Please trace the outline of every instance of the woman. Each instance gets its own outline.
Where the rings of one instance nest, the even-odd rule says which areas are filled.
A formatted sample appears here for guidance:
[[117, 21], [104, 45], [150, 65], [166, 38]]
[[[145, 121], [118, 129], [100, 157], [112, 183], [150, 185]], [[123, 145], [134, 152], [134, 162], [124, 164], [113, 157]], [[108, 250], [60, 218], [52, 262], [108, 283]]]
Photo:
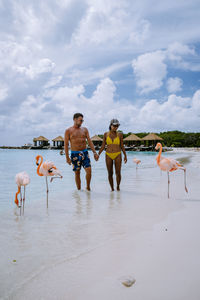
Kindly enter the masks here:
[[123, 134], [118, 132], [117, 131], [117, 130], [119, 126], [120, 125], [118, 120], [116, 119], [112, 119], [110, 123], [109, 130], [111, 131], [104, 133], [103, 142], [101, 147], [99, 151], [99, 157], [107, 144], [106, 153], [106, 164], [108, 172], [108, 177], [112, 192], [113, 190], [114, 192], [113, 175], [113, 164], [115, 165], [115, 169], [117, 185], [117, 189], [119, 192], [120, 188], [121, 174], [121, 164], [122, 160], [121, 151], [123, 152], [124, 156], [124, 163], [128, 162], [127, 161], [127, 158], [125, 150], [123, 143]]

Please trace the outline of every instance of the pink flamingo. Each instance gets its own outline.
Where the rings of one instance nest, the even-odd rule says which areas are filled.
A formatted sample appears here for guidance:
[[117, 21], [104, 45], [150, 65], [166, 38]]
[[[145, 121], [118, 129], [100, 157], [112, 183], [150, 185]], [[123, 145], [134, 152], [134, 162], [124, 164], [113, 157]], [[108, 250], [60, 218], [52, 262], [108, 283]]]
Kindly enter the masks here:
[[175, 160], [170, 158], [165, 158], [161, 156], [162, 151], [162, 147], [161, 143], [157, 143], [156, 147], [155, 148], [156, 150], [160, 149], [157, 158], [156, 158], [158, 166], [160, 167], [161, 171], [167, 171], [168, 177], [168, 199], [169, 197], [169, 186], [170, 182], [169, 177], [169, 172], [176, 171], [174, 170], [180, 169], [184, 171], [184, 180], [185, 190], [188, 194], [188, 190], [186, 186], [186, 168], [185, 168]]
[[[43, 157], [41, 155], [37, 155], [36, 158], [36, 165], [38, 165], [37, 172], [38, 175], [41, 176], [45, 176], [46, 178], [47, 197], [47, 209], [48, 207], [48, 193], [49, 191], [48, 186], [48, 182], [47, 177], [50, 176], [51, 176], [50, 182], [51, 182], [56, 178], [62, 178], [62, 176], [59, 171], [55, 166], [53, 162], [49, 161], [44, 161], [43, 163]], [[40, 159], [40, 164], [39, 162]]]
[[[21, 216], [22, 200], [22, 196], [21, 187], [24, 186], [23, 204], [23, 215], [24, 213], [25, 194], [25, 186], [29, 184], [30, 183], [30, 179], [28, 174], [24, 171], [25, 172], [21, 172], [17, 174], [16, 175], [15, 180], [18, 187], [18, 191], [15, 196], [15, 203], [20, 209], [20, 214]], [[20, 192], [20, 204], [19, 206], [18, 195]]]
[[136, 170], [138, 167], [138, 166], [141, 162], [142, 161], [136, 158], [134, 158], [133, 161], [136, 165]]

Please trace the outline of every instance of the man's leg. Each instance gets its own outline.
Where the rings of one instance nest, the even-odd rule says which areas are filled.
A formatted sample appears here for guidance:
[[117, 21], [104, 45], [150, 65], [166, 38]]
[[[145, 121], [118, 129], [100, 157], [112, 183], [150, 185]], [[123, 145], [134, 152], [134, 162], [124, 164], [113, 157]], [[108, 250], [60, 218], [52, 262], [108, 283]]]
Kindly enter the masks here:
[[114, 191], [113, 178], [113, 161], [107, 154], [106, 156], [106, 163], [108, 174], [108, 178], [111, 188], [112, 191]]
[[117, 188], [118, 192], [120, 190], [121, 174], [121, 163], [122, 161], [121, 154], [117, 156], [115, 160], [115, 168], [116, 178], [117, 184]]
[[87, 167], [86, 169], [85, 167], [86, 177], [87, 190], [90, 191], [90, 187], [91, 177], [91, 167]]
[[80, 174], [80, 170], [76, 170], [75, 173], [75, 180], [78, 191], [79, 190], [81, 189], [81, 183]]

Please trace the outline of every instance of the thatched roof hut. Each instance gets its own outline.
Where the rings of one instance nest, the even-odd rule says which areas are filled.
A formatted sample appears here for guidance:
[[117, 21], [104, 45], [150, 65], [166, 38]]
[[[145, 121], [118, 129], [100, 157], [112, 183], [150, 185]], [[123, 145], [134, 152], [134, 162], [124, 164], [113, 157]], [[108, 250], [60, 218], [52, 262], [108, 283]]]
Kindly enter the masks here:
[[36, 146], [44, 147], [42, 146], [47, 146], [50, 144], [48, 143], [49, 141], [46, 137], [42, 136], [37, 137], [39, 138], [35, 138], [33, 139], [34, 145], [34, 146], [38, 147]]
[[137, 141], [141, 141], [141, 138], [140, 138], [136, 135], [132, 133], [133, 134], [131, 134], [125, 138], [124, 139], [123, 141], [126, 142]]
[[101, 138], [97, 135], [96, 135], [92, 137], [91, 138], [92, 142], [101, 142], [104, 140]]
[[163, 141], [163, 139], [157, 135], [153, 133], [151, 133], [146, 136], [142, 138], [142, 140], [147, 141]]
[[157, 135], [153, 133], [151, 133], [149, 134], [141, 139], [143, 140], [141, 141], [144, 141], [146, 145], [150, 146], [151, 144], [151, 148], [152, 147], [156, 145], [156, 142], [161, 141], [163, 141], [163, 139]]
[[43, 136], [39, 136], [38, 138], [34, 138], [33, 140], [34, 142], [37, 141], [44, 141], [48, 142], [49, 140]]
[[60, 141], [64, 141], [64, 138], [61, 136], [59, 136], [51, 140], [54, 142]]
[[97, 135], [96, 135], [92, 137], [91, 138], [92, 141], [95, 147], [96, 145], [97, 148], [94, 149], [98, 149], [99, 146], [100, 147], [102, 145], [103, 139], [101, 138]]
[[64, 145], [64, 138], [61, 136], [59, 136], [57, 137], [53, 139], [52, 138], [53, 143], [53, 147], [60, 148], [62, 148]]

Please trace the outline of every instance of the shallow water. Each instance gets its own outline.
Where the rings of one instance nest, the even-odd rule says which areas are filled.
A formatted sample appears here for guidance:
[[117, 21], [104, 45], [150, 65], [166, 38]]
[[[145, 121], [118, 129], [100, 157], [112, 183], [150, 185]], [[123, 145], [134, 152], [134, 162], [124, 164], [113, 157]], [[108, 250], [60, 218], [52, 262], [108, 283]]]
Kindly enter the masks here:
[[[111, 192], [107, 180], [107, 175], [103, 153], [98, 162], [92, 161], [92, 176], [91, 193], [85, 190], [84, 170], [82, 170], [82, 191], [77, 191], [75, 187], [74, 176], [70, 166], [65, 163], [65, 156], [60, 156], [59, 151], [47, 150], [40, 151], [30, 150], [0, 150], [0, 191], [0, 243], [1, 247], [0, 254], [0, 298], [5, 299], [17, 299], [17, 293], [46, 270], [64, 262], [72, 263], [80, 257], [113, 240], [121, 239], [129, 234], [135, 234], [161, 221], [172, 211], [182, 209], [185, 201], [199, 201], [198, 196], [199, 191], [200, 155], [196, 152], [169, 152], [162, 155], [182, 160], [187, 168], [187, 174], [189, 194], [185, 193], [183, 187], [183, 175], [181, 171], [171, 174], [171, 182], [170, 193], [172, 201], [168, 202], [167, 195], [167, 178], [166, 173], [161, 173], [156, 164], [156, 153], [146, 152], [128, 152], [128, 163], [122, 167], [121, 192]], [[36, 175], [35, 155], [42, 154], [45, 160], [52, 160], [63, 175], [63, 180], [55, 179], [49, 186], [49, 210], [46, 209], [46, 194], [45, 179]], [[15, 174], [24, 170], [30, 175], [31, 182], [26, 191], [25, 215], [21, 217], [14, 204], [14, 198], [17, 187], [15, 183]], [[135, 156], [142, 161], [137, 171], [132, 161]], [[149, 210], [149, 206], [156, 206], [155, 211]]]

